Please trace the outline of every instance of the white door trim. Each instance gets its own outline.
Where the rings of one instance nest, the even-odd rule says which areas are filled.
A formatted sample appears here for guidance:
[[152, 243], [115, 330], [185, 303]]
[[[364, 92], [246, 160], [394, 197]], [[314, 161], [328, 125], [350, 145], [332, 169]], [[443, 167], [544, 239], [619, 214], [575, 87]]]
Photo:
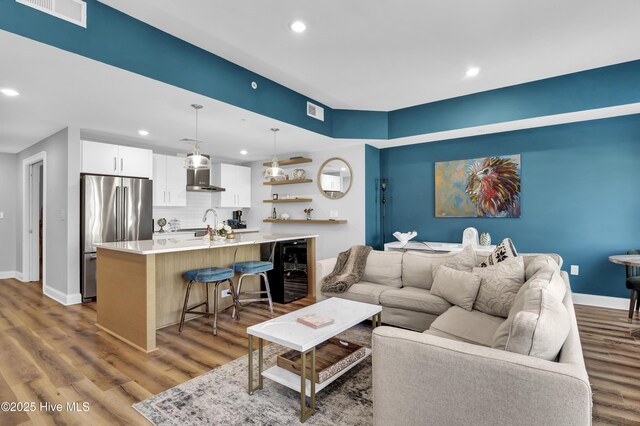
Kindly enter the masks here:
[[40, 185], [40, 176], [42, 172], [41, 167], [36, 166], [40, 163], [30, 164], [30, 209], [29, 213], [30, 229], [30, 279], [34, 281], [40, 279], [39, 268], [39, 247], [40, 243], [39, 238], [39, 230], [38, 226], [39, 222], [39, 214], [40, 194], [41, 190]]
[[46, 230], [47, 226], [47, 167], [46, 152], [44, 151], [23, 160], [22, 175], [22, 213], [22, 281], [27, 282], [32, 282], [31, 271], [31, 236], [29, 232], [31, 219], [30, 215], [31, 209], [31, 188], [30, 169], [31, 165], [42, 162], [43, 186], [42, 185], [43, 199], [43, 239], [42, 243], [43, 255], [43, 263], [42, 284], [44, 289], [46, 287], [47, 267], [46, 258], [47, 254], [46, 245], [47, 234]]

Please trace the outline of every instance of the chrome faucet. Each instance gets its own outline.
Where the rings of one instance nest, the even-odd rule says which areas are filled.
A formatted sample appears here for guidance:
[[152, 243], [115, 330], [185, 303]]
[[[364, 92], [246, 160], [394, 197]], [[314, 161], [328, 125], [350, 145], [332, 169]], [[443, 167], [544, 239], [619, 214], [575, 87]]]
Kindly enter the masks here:
[[215, 227], [216, 226], [218, 222], [218, 218], [216, 210], [212, 208], [205, 210], [205, 212], [203, 218], [203, 222], [206, 222], [208, 213], [211, 212], [214, 214], [214, 222], [213, 227]]

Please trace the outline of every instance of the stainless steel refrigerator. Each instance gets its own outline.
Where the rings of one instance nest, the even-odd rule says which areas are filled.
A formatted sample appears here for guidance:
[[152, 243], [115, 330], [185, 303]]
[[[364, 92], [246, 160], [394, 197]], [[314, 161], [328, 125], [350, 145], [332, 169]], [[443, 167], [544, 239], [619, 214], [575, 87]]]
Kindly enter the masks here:
[[152, 181], [148, 179], [128, 178], [108, 176], [83, 175], [81, 179], [81, 283], [81, 290], [84, 301], [96, 298], [96, 249], [95, 244], [105, 242], [144, 240], [152, 239], [153, 230], [152, 213]]

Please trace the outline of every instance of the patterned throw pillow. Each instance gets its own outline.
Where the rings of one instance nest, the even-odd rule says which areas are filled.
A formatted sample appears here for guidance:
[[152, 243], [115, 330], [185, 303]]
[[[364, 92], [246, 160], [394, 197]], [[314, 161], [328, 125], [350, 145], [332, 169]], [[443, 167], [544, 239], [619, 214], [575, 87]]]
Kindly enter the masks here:
[[480, 264], [480, 267], [485, 267], [496, 264], [505, 260], [511, 258], [518, 256], [517, 252], [510, 238], [505, 238], [493, 251], [486, 261]]
[[518, 256], [506, 260], [497, 264], [483, 268], [477, 267], [473, 269], [473, 273], [481, 277], [481, 283], [473, 309], [495, 316], [507, 318], [510, 310], [519, 291], [525, 281], [525, 272], [524, 261], [522, 257]]

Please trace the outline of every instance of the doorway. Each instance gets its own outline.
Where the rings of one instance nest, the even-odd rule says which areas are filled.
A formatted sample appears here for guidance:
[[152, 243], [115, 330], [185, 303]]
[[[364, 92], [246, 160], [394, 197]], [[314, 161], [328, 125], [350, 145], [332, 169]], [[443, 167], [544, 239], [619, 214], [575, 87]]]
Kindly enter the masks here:
[[23, 193], [22, 256], [22, 281], [27, 282], [37, 282], [43, 289], [46, 284], [46, 172], [47, 167], [46, 160], [46, 152], [42, 152], [23, 160]]

